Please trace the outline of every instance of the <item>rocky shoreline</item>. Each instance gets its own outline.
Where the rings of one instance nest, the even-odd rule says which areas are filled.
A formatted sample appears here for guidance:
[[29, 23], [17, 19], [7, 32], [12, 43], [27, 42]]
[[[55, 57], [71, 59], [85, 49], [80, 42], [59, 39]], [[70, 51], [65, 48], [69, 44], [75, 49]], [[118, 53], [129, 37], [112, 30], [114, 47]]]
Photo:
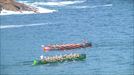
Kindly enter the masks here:
[[36, 13], [38, 12], [38, 9], [31, 6], [29, 6], [25, 4], [21, 3], [15, 1], [17, 0], [0, 0], [0, 12], [3, 10], [16, 11], [22, 12], [25, 11], [32, 11]]

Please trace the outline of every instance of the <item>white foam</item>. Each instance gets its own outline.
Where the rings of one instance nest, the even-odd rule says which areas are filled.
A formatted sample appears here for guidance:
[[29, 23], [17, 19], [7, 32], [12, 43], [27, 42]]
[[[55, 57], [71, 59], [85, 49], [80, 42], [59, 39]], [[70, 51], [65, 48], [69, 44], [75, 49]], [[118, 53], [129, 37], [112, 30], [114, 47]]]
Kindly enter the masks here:
[[32, 14], [45, 13], [52, 13], [57, 11], [58, 10], [53, 10], [39, 7], [35, 7], [38, 8], [38, 12], [36, 13], [32, 11], [20, 11], [22, 12], [16, 11], [18, 12], [14, 11], [4, 10], [1, 11], [0, 15], [8, 15], [21, 14]]
[[37, 7], [40, 14], [41, 13], [52, 13], [58, 11], [56, 10], [48, 9], [40, 7]]
[[64, 6], [74, 4], [83, 3], [85, 1], [62, 1], [58, 2], [35, 2], [31, 4], [36, 5], [41, 5], [54, 6]]
[[1, 29], [14, 28], [16, 28], [27, 27], [36, 26], [40, 26], [48, 24], [52, 24], [50, 23], [36, 23], [38, 24], [33, 24], [21, 25], [1, 25], [0, 28]]

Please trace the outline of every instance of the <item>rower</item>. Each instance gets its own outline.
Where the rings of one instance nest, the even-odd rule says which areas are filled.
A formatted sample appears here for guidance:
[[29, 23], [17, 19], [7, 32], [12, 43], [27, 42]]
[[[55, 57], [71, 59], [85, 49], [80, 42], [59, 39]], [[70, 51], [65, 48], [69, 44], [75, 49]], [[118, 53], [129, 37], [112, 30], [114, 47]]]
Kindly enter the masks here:
[[52, 49], [49, 47], [44, 47], [44, 51], [47, 51]]
[[40, 57], [41, 61], [44, 57], [42, 54]]

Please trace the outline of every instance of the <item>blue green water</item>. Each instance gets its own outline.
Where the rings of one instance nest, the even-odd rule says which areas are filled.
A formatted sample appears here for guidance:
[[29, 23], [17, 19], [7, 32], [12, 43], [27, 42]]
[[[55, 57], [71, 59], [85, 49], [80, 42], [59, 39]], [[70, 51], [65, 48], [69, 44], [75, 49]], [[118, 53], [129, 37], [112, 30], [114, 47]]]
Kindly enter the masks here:
[[[1, 64], [0, 62], [1, 75], [134, 75], [134, 67], [133, 69], [134, 63], [134, 25], [134, 9], [133, 11], [134, 1], [132, 0], [112, 0], [114, 1], [108, 0], [88, 0], [80, 3], [72, 4], [64, 6], [40, 5], [40, 6], [57, 10], [57, 12], [44, 14], [35, 14], [13, 15], [0, 15], [1, 25], [0, 33], [1, 41], [0, 49], [1, 57]], [[55, 64], [51, 64], [36, 66], [32, 66], [32, 62], [34, 59], [38, 59], [40, 55], [48, 56], [51, 55], [69, 54], [70, 53], [84, 53], [88, 56], [85, 61], [79, 61], [67, 62]], [[83, 42], [83, 38], [93, 43], [93, 48], [77, 49], [66, 51], [55, 51], [44, 53], [41, 47], [42, 44], [46, 45], [51, 44], [77, 43]], [[36, 0], [31, 0], [29, 1], [33, 2]], [[53, 2], [58, 2], [57, 0]], [[42, 1], [44, 0], [39, 0]], [[4, 27], [6, 28], [1, 28]]]

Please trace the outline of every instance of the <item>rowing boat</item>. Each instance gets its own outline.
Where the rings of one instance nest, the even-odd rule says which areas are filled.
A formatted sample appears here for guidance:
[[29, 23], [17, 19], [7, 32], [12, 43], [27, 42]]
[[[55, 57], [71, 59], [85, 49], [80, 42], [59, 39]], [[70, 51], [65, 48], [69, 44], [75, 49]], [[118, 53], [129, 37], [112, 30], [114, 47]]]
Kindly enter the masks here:
[[50, 63], [62, 62], [67, 61], [75, 61], [82, 60], [86, 59], [86, 54], [79, 54], [75, 53], [73, 54], [68, 54], [62, 55], [56, 56], [58, 55], [54, 56], [44, 57], [40, 56], [42, 57], [38, 60], [34, 60], [33, 65], [47, 64]]
[[91, 47], [93, 45], [91, 43], [85, 42], [86, 43], [74, 44], [65, 44], [59, 45], [55, 44], [57, 45], [53, 45], [43, 46], [45, 45], [42, 46], [44, 51], [58, 50], [68, 50], [72, 49], [81, 48]]

